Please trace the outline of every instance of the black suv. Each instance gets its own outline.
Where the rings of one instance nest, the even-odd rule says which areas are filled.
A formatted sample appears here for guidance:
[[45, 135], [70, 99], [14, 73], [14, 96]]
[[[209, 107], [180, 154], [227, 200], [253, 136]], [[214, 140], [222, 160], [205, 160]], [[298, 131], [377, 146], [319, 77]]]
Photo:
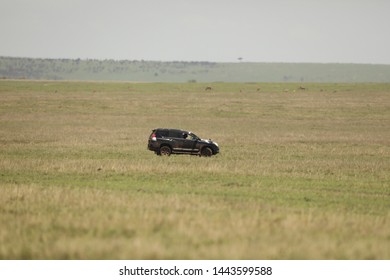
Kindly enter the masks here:
[[177, 129], [173, 129], [157, 128], [158, 129], [153, 129], [148, 141], [148, 149], [155, 152], [158, 155], [166, 155], [168, 156], [172, 154], [189, 154], [193, 155], [206, 156], [208, 157], [219, 153], [219, 147], [217, 143], [210, 140], [201, 139], [197, 136], [191, 132]]

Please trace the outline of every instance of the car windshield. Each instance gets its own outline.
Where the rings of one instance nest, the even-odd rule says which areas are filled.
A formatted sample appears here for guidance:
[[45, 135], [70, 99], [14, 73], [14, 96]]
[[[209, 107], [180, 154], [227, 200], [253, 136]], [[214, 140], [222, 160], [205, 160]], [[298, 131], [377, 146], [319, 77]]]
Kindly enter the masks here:
[[194, 134], [193, 134], [191, 131], [188, 135], [187, 139], [190, 140], [196, 140], [200, 138]]

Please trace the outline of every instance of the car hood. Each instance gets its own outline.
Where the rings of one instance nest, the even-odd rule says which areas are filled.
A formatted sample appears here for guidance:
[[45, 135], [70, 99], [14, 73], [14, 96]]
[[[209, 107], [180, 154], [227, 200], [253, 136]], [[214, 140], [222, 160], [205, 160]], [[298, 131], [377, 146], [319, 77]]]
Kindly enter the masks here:
[[201, 142], [209, 144], [216, 144], [214, 145], [218, 146], [218, 144], [210, 139], [200, 139], [200, 143]]

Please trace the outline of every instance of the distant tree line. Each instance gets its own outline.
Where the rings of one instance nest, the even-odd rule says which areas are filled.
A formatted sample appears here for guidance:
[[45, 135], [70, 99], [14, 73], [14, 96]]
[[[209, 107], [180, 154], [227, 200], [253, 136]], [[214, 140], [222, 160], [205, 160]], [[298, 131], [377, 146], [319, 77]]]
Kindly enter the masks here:
[[108, 59], [104, 60], [90, 59], [53, 59], [8, 57], [0, 56], [0, 78], [24, 79], [79, 80], [113, 80], [159, 82], [211, 82], [215, 81], [232, 82], [295, 82], [299, 83], [308, 82], [390, 82], [390, 65], [346, 64], [287, 63], [252, 63], [248, 62], [220, 63], [201, 61], [169, 61], [171, 62], [136, 60], [118, 60]]

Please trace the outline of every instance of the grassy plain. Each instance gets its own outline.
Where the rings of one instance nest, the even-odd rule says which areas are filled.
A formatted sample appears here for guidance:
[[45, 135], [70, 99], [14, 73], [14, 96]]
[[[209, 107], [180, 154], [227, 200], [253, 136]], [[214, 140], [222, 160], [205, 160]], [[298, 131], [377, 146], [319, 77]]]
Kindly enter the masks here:
[[[205, 91], [205, 84], [154, 84], [86, 82], [12, 81], [2, 80], [0, 86], [0, 259], [390, 259], [390, 84], [304, 84], [305, 90], [299, 90], [299, 84], [251, 84], [215, 83], [210, 91]], [[211, 158], [184, 156], [158, 157], [146, 150], [146, 140], [154, 127], [171, 127], [188, 129], [203, 137], [210, 137], [220, 144], [221, 154]]]

